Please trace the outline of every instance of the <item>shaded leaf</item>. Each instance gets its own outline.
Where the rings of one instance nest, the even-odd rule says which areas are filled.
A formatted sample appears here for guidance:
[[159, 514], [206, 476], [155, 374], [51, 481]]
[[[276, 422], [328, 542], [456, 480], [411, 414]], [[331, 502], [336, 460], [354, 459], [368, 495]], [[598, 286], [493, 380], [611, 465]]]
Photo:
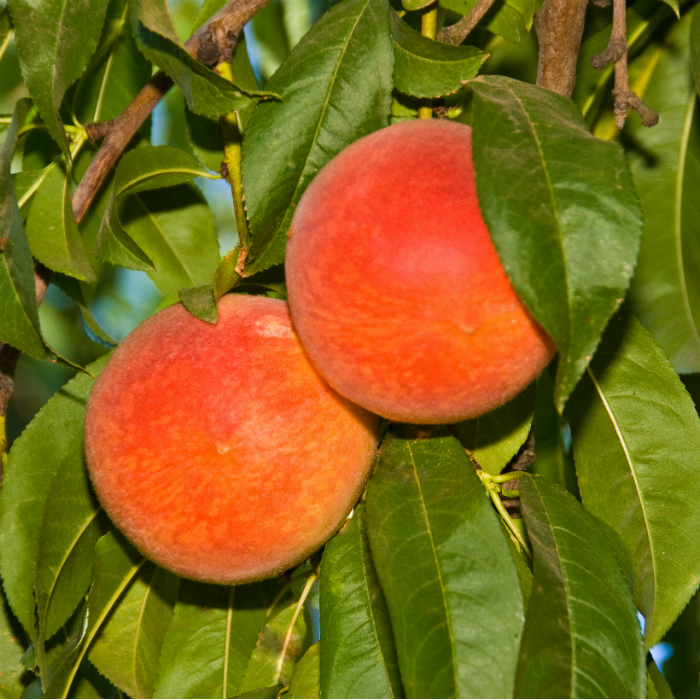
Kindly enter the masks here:
[[455, 435], [478, 463], [482, 469], [494, 475], [499, 474], [526, 441], [532, 422], [535, 406], [536, 391], [534, 382], [516, 397], [497, 409], [471, 420], [457, 423], [453, 429]]
[[645, 658], [640, 629], [627, 580], [609, 543], [592, 518], [571, 494], [543, 478], [523, 476], [520, 483], [522, 510], [534, 555], [534, 585], [528, 608], [516, 680], [516, 697], [644, 697], [646, 678]]
[[364, 522], [364, 507], [360, 505], [338, 533], [325, 547], [321, 564], [320, 583], [320, 621], [323, 637], [323, 651], [320, 664], [321, 695], [326, 698], [357, 697], [402, 697], [402, 691], [395, 646], [387, 608], [371, 558]]
[[555, 403], [560, 412], [594, 352], [607, 321], [624, 297], [634, 268], [642, 227], [641, 211], [623, 149], [617, 144], [597, 139], [590, 134], [576, 106], [561, 95], [508, 78], [489, 76], [470, 82], [474, 92], [473, 117], [473, 146], [477, 191], [482, 212], [500, 259], [521, 298], [558, 344], [559, 356], [555, 386]]
[[[514, 43], [520, 43], [526, 39], [532, 26], [535, 7], [535, 0], [505, 0], [501, 2], [496, 2], [481, 23], [492, 32]], [[439, 0], [439, 5], [462, 15], [466, 14], [477, 4], [477, 0]]]
[[387, 125], [391, 98], [392, 54], [387, 0], [342, 0], [324, 15], [303, 38], [268, 83], [268, 88], [282, 95], [281, 102], [261, 104], [251, 118], [243, 141], [242, 154], [243, 186], [253, 245], [248, 254], [247, 272], [251, 274], [282, 262], [286, 243], [286, 232], [299, 199], [314, 176], [331, 158], [361, 136]]
[[700, 93], [700, 13], [694, 11], [690, 29], [690, 46], [691, 68], [696, 92]]
[[[83, 424], [86, 404], [94, 379], [86, 374], [80, 374], [69, 382], [43, 406], [19, 438], [14, 442], [3, 478], [3, 486], [0, 502], [0, 564], [5, 592], [14, 613], [32, 638], [36, 639], [35, 619], [34, 584], [42, 519], [50, 485], [55, 475], [65, 460], [82, 458]], [[96, 375], [108, 360], [106, 355], [88, 366], [91, 372]]]
[[24, 690], [26, 685], [25, 679], [32, 676], [27, 673], [22, 661], [25, 651], [22, 641], [24, 636], [21, 627], [10, 610], [1, 587], [0, 588], [0, 697], [7, 698], [15, 698], [20, 696]]
[[664, 700], [668, 699], [672, 700], [674, 697], [666, 681], [659, 670], [653, 659], [649, 664], [648, 668], [647, 685], [647, 698], [652, 699]]
[[570, 410], [575, 460], [581, 494], [587, 508], [618, 531], [632, 554], [636, 571], [635, 603], [646, 619], [646, 644], [648, 648], [658, 642], [686, 604], [700, 583], [700, 542], [695, 534], [700, 526], [696, 505], [700, 497], [700, 467], [696, 458], [700, 447], [700, 420], [691, 399], [659, 346], [631, 314], [624, 312], [614, 318], [589, 369], [573, 395]]
[[241, 87], [230, 82], [217, 74], [188, 54], [178, 35], [169, 10], [167, 0], [136, 0], [131, 7], [131, 20], [139, 50], [153, 63], [163, 70], [181, 89], [187, 101], [188, 107], [194, 112], [203, 116], [212, 118], [248, 107], [252, 101], [274, 97], [273, 93], [258, 91], [246, 91]]
[[98, 43], [107, 6], [108, 0], [46, 0], [38, 4], [29, 0], [12, 0], [11, 9], [15, 32], [17, 54], [22, 70], [24, 81], [40, 112], [47, 129], [68, 160], [70, 156], [59, 112], [59, 108], [66, 90], [83, 72]]
[[700, 372], [700, 279], [696, 273], [700, 262], [700, 116], [697, 112], [697, 96], [689, 70], [689, 16], [674, 29], [671, 39], [673, 50], [664, 51], [656, 61], [643, 96], [646, 102], [660, 111], [660, 122], [654, 129], [637, 126], [636, 120], [627, 126], [639, 148], [631, 152], [631, 168], [644, 213], [644, 233], [637, 266], [630, 293], [630, 308], [661, 345], [678, 372]]
[[65, 648], [49, 668], [48, 679], [44, 693], [46, 697], [66, 698], [86, 652], [109, 614], [113, 610], [121, 595], [138, 573], [146, 560], [132, 547], [120, 533], [113, 531], [101, 537], [95, 548], [95, 563], [93, 583], [88, 598], [88, 604], [83, 626], [77, 635]]
[[217, 300], [215, 299], [213, 287], [209, 284], [186, 289], [181, 289], [178, 294], [180, 300], [188, 311], [197, 318], [211, 324], [216, 324], [218, 316]]
[[30, 109], [31, 101], [24, 99], [18, 101], [4, 142], [0, 147], [0, 229], [3, 233], [0, 239], [0, 297], [4, 301], [0, 306], [0, 341], [5, 342], [34, 357], [44, 359], [47, 355], [41, 334], [36, 299], [32, 261], [13, 187], [10, 171], [19, 131]]
[[318, 642], [310, 647], [296, 666], [295, 671], [290, 682], [288, 698], [320, 698], [320, 642]]
[[510, 697], [524, 617], [518, 576], [499, 521], [464, 450], [453, 436], [413, 439], [390, 433], [381, 446], [379, 460], [366, 492], [367, 530], [373, 559], [390, 614], [404, 689], [408, 697]]
[[60, 165], [48, 168], [46, 174], [36, 192], [26, 226], [26, 234], [33, 256], [50, 269], [87, 282], [93, 282], [97, 279], [89, 260], [73, 212], [71, 201], [71, 172]]
[[488, 56], [473, 46], [455, 46], [433, 40], [423, 36], [403, 21], [392, 10], [391, 14], [394, 57], [394, 71], [393, 75], [394, 87], [401, 92], [416, 97], [437, 97], [452, 93], [461, 88], [460, 81], [474, 78]]
[[161, 649], [173, 612], [174, 605], [181, 579], [175, 575], [149, 563], [142, 568], [138, 577], [132, 580], [114, 609], [96, 636], [88, 657], [98, 670], [115, 685], [131, 697], [152, 697]]

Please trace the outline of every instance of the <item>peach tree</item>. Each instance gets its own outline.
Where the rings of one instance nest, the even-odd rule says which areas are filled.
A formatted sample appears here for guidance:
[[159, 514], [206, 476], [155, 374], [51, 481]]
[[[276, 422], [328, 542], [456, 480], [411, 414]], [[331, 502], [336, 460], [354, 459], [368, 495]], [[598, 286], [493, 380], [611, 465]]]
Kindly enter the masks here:
[[[214, 0], [169, 6], [166, 0], [10, 0], [0, 6], [0, 265], [0, 436], [3, 469], [0, 502], [0, 694], [4, 697], [648, 697], [697, 696], [700, 667], [700, 514], [700, 421], [693, 398], [700, 396], [700, 118], [696, 113], [700, 75], [700, 17], [692, 0], [345, 0]], [[420, 426], [384, 421], [376, 464], [365, 491], [343, 527], [310, 559], [279, 577], [236, 587], [184, 580], [144, 558], [112, 524], [93, 494], [84, 461], [83, 425], [90, 389], [117, 341], [98, 309], [107, 297], [129, 319], [179, 301], [203, 323], [214, 324], [223, 294], [256, 294], [285, 299], [284, 259], [290, 221], [301, 196], [318, 171], [352, 142], [389, 124], [415, 119], [452, 119], [471, 125], [478, 202], [503, 267], [524, 304], [555, 341], [558, 354], [536, 382], [505, 405], [475, 419], [450, 425]], [[126, 269], [158, 291], [150, 307], [118, 283]], [[449, 261], [437, 255], [425, 261], [422, 278], [426, 298]], [[662, 642], [671, 653], [660, 671], [650, 651]], [[268, 508], [283, 511], [286, 494], [278, 493]]]

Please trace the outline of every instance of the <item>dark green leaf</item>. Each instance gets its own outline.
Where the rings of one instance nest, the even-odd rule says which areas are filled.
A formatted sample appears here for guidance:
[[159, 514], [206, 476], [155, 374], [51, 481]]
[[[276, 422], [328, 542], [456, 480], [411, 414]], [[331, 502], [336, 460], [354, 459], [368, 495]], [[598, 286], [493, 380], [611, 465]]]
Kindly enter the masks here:
[[283, 96], [281, 101], [261, 105], [252, 116], [243, 141], [242, 164], [244, 190], [252, 240], [247, 269], [250, 274], [282, 262], [286, 241], [286, 232], [299, 199], [314, 176], [331, 158], [360, 137], [387, 125], [390, 106], [393, 56], [391, 45], [389, 12], [387, 0], [342, 0], [314, 25], [271, 79], [267, 87]]
[[338, 534], [326, 545], [321, 563], [320, 584], [320, 621], [323, 637], [323, 651], [321, 655], [321, 695], [325, 698], [360, 697], [389, 698], [402, 696], [401, 680], [399, 675], [396, 651], [387, 608], [371, 558], [365, 527], [363, 506], [358, 506], [352, 518], [348, 520]]
[[684, 607], [700, 583], [700, 541], [695, 535], [700, 525], [696, 504], [700, 499], [700, 468], [697, 457], [700, 446], [700, 419], [690, 398], [660, 347], [632, 315], [624, 311], [613, 319], [595, 358], [572, 398], [570, 410], [575, 460], [583, 502], [589, 510], [619, 531], [632, 554], [636, 571], [635, 602], [646, 619], [646, 643], [648, 648], [657, 643]]
[[463, 448], [453, 436], [414, 440], [390, 433], [381, 446], [378, 464], [366, 490], [367, 528], [373, 559], [390, 614], [404, 689], [408, 697], [511, 697], [524, 615], [518, 576], [499, 521]]
[[97, 278], [90, 264], [73, 212], [71, 202], [71, 171], [59, 165], [53, 167], [49, 166], [48, 171], [35, 194], [33, 203], [26, 225], [26, 234], [33, 256], [51, 270], [57, 271], [87, 282], [94, 282]]
[[666, 681], [659, 670], [653, 659], [648, 666], [647, 689], [647, 698], [657, 700], [662, 700], [673, 699], [673, 695]]
[[139, 576], [130, 583], [115, 608], [99, 631], [89, 652], [89, 659], [103, 675], [132, 698], [152, 698], [161, 649], [173, 612], [173, 608], [181, 579], [173, 574], [149, 563], [142, 568]]
[[558, 343], [559, 357], [555, 387], [555, 403], [560, 411], [594, 353], [606, 323], [623, 298], [632, 276], [642, 229], [641, 211], [623, 149], [617, 144], [594, 138], [589, 132], [577, 108], [569, 99], [550, 91], [508, 78], [489, 76], [470, 82], [474, 93], [473, 116], [473, 144], [477, 191], [483, 215], [502, 263], [524, 303]]
[[[82, 457], [83, 425], [86, 403], [94, 380], [86, 374], [80, 374], [65, 385], [40, 411], [13, 445], [3, 479], [0, 515], [0, 564], [6, 596], [17, 618], [32, 637], [36, 639], [35, 618], [34, 585], [41, 524], [51, 482], [65, 460]], [[90, 372], [96, 375], [106, 362], [106, 356], [89, 365]]]
[[275, 96], [271, 92], [246, 91], [241, 87], [231, 83], [188, 54], [177, 33], [169, 9], [167, 0], [136, 0], [132, 5], [131, 18], [137, 45], [142, 53], [153, 63], [162, 69], [180, 88], [185, 96], [188, 106], [192, 111], [205, 117], [214, 118], [234, 111], [246, 109], [251, 102]]
[[218, 316], [217, 300], [215, 299], [214, 292], [212, 285], [208, 284], [186, 289], [181, 289], [178, 294], [180, 300], [188, 311], [197, 318], [211, 324], [216, 324]]
[[31, 678], [31, 674], [27, 674], [21, 660], [25, 652], [24, 646], [21, 640], [24, 636], [22, 629], [10, 610], [1, 587], [0, 588], [0, 697], [7, 698], [15, 698], [21, 695], [26, 685], [24, 681], [27, 677]]
[[291, 680], [289, 689], [288, 698], [303, 698], [316, 699], [321, 697], [320, 692], [320, 642], [316, 642], [304, 655], [297, 665]]
[[532, 422], [535, 406], [536, 391], [534, 382], [516, 397], [499, 408], [477, 418], [459, 423], [454, 426], [455, 435], [478, 463], [481, 468], [491, 474], [499, 474], [526, 441]]
[[34, 357], [44, 359], [47, 355], [40, 330], [36, 299], [32, 261], [13, 187], [10, 171], [19, 130], [23, 124], [31, 105], [29, 100], [24, 99], [17, 102], [10, 127], [3, 143], [0, 147], [0, 229], [3, 233], [0, 239], [0, 298], [4, 301], [0, 306], [0, 341], [5, 342]]
[[107, 617], [117, 604], [122, 594], [139, 572], [146, 560], [115, 530], [101, 537], [95, 548], [95, 565], [93, 582], [88, 598], [88, 605], [84, 625], [75, 639], [70, 642], [49, 669], [48, 680], [44, 693], [46, 697], [57, 698], [66, 698], [85, 654]]
[[644, 213], [644, 233], [637, 267], [630, 294], [631, 309], [660, 344], [678, 372], [700, 372], [700, 278], [697, 273], [700, 260], [700, 115], [697, 111], [697, 97], [689, 70], [689, 19], [687, 15], [674, 30], [670, 40], [673, 50], [664, 51], [655, 63], [643, 96], [646, 103], [659, 110], [660, 122], [652, 129], [642, 127], [636, 119], [628, 128], [639, 148], [631, 153], [631, 168]]
[[9, 42], [13, 32], [12, 22], [8, 6], [6, 4], [0, 11], [0, 59], [2, 59], [5, 50]]
[[38, 5], [30, 0], [13, 0], [11, 7], [15, 32], [17, 53], [22, 70], [24, 81], [40, 112], [44, 122], [54, 141], [58, 144], [66, 158], [71, 158], [58, 111], [66, 90], [83, 72], [98, 43], [107, 6], [109, 0], [46, 0]]
[[265, 621], [268, 599], [264, 584], [228, 587], [183, 581], [180, 590], [171, 623], [166, 634], [162, 650], [154, 698], [194, 697], [209, 698], [234, 697], [238, 691], [249, 659]]
[[700, 13], [694, 11], [690, 31], [690, 46], [691, 68], [696, 92], [700, 93]]
[[[483, 25], [492, 32], [514, 43], [521, 43], [527, 37], [532, 26], [535, 7], [535, 0], [503, 0], [503, 2], [496, 2], [482, 21]], [[466, 14], [477, 4], [477, 0], [439, 0], [439, 5], [462, 15]]]
[[592, 518], [571, 494], [541, 477], [522, 476], [520, 484], [522, 510], [534, 554], [534, 584], [527, 613], [516, 682], [516, 697], [644, 697], [646, 678], [645, 658], [640, 628], [627, 580], [609, 543]]
[[403, 21], [392, 11], [391, 15], [394, 57], [395, 62], [393, 75], [394, 87], [401, 92], [416, 97], [437, 97], [453, 93], [462, 87], [460, 81], [474, 78], [487, 58], [486, 54], [471, 46], [455, 46], [435, 41], [423, 36]]

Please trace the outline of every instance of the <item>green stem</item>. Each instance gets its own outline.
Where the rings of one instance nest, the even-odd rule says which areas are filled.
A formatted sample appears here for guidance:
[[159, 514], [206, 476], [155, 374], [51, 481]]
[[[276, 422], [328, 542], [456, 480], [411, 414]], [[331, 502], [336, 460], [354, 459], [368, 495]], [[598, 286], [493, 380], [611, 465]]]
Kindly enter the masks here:
[[[434, 40], [437, 32], [437, 5], [428, 10], [422, 15], [421, 22], [421, 34], [424, 36]], [[418, 111], [418, 117], [421, 119], [428, 119], [432, 118], [433, 112], [432, 101], [428, 99], [423, 99]]]
[[[238, 231], [239, 243], [246, 253], [250, 250], [250, 238], [244, 205], [241, 164], [241, 147], [243, 131], [238, 112], [234, 112], [220, 118], [224, 150], [224, 160], [227, 170], [227, 179], [230, 183], [236, 222]], [[223, 63], [217, 66], [215, 71], [229, 81], [233, 82], [231, 64]]]

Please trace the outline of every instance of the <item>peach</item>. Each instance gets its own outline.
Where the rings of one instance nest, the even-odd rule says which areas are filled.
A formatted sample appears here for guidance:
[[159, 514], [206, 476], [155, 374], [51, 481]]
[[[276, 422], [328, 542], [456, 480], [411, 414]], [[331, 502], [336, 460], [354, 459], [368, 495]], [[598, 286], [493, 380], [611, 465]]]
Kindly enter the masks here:
[[390, 126], [358, 140], [335, 157], [316, 176], [300, 200], [291, 223], [285, 260], [292, 321], [304, 347], [319, 372], [342, 396], [391, 420], [423, 424], [447, 423], [472, 418], [496, 408], [523, 390], [545, 367], [555, 352], [555, 343], [522, 304], [502, 268], [479, 209], [471, 149], [471, 127], [444, 120], [415, 120]]
[[338, 529], [362, 493], [376, 453], [377, 417], [339, 397], [316, 373], [300, 347], [291, 325], [285, 301], [230, 294], [219, 301], [219, 322], [214, 326], [196, 319], [179, 304], [164, 309], [145, 321], [118, 347], [97, 380], [88, 403], [84, 436], [88, 469], [98, 497], [113, 522], [143, 554], [161, 566], [188, 578], [220, 584], [245, 583], [275, 575], [303, 561]]

